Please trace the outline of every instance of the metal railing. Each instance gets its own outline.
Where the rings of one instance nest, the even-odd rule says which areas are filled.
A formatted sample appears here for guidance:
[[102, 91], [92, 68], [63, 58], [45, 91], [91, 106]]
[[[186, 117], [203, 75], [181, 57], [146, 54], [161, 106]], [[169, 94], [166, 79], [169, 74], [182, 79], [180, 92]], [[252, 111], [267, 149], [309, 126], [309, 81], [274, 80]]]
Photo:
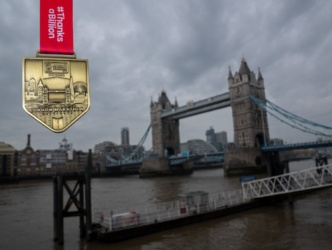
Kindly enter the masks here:
[[258, 198], [283, 194], [290, 193], [324, 187], [332, 186], [332, 165], [324, 165], [326, 166], [317, 167], [278, 176], [247, 182], [242, 183], [243, 194], [245, 199], [249, 199]]
[[109, 231], [122, 229], [137, 226], [151, 224], [193, 215], [195, 214], [204, 213], [234, 206], [250, 202], [250, 200], [244, 198], [242, 190], [238, 188], [238, 190], [224, 192], [210, 195], [208, 202], [183, 206], [181, 206], [179, 199], [173, 202], [161, 203], [135, 209], [125, 212], [118, 213], [110, 209], [95, 209], [94, 216], [94, 222], [99, 223], [103, 229]]

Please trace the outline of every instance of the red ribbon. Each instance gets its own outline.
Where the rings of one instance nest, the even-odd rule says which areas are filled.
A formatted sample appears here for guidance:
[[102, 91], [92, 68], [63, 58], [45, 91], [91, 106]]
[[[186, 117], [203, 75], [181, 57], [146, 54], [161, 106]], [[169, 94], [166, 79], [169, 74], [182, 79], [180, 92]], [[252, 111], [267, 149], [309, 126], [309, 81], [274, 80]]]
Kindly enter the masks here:
[[45, 54], [74, 54], [73, 41], [73, 7], [72, 0], [40, 0], [40, 53]]

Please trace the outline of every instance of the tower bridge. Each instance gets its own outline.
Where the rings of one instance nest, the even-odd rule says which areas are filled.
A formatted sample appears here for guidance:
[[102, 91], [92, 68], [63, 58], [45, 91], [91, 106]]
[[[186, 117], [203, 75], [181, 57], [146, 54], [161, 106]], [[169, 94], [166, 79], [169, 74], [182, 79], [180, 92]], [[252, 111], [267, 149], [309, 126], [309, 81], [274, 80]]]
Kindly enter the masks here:
[[[148, 172], [163, 171], [169, 168], [167, 158], [180, 153], [180, 132], [179, 134], [180, 119], [224, 108], [231, 107], [233, 119], [234, 133], [234, 141], [236, 148], [225, 153], [224, 169], [226, 174], [230, 173], [234, 170], [239, 171], [253, 167], [260, 170], [266, 169], [268, 162], [266, 157], [262, 152], [261, 148], [269, 138], [269, 130], [266, 111], [260, 108], [257, 104], [253, 103], [250, 97], [252, 95], [263, 102], [265, 102], [265, 89], [264, 80], [259, 69], [257, 77], [250, 69], [245, 59], [243, 57], [241, 63], [239, 70], [233, 74], [230, 68], [227, 81], [229, 92], [207, 98], [203, 100], [195, 102], [188, 102], [186, 105], [179, 107], [176, 100], [174, 104], [172, 104], [163, 90], [156, 102], [151, 101], [150, 108], [153, 151], [159, 155], [160, 159], [157, 163], [155, 159], [146, 159], [143, 161], [142, 170]], [[186, 168], [185, 164], [181, 167]]]
[[[178, 106], [177, 99], [173, 105], [168, 98], [165, 91], [162, 91], [157, 101], [151, 100], [150, 107], [151, 122], [137, 148], [143, 144], [151, 128], [152, 131], [152, 145], [153, 157], [144, 158], [139, 173], [144, 173], [148, 176], [152, 173], [185, 170], [192, 165], [190, 159], [196, 159], [198, 155], [193, 155], [188, 158], [179, 157], [180, 151], [180, 135], [179, 128], [181, 119], [224, 108], [231, 107], [234, 129], [234, 141], [235, 147], [222, 154], [223, 158], [225, 175], [242, 174], [249, 174], [267, 172], [271, 175], [281, 175], [287, 168], [287, 162], [280, 156], [280, 152], [289, 150], [315, 148], [328, 147], [332, 146], [332, 140], [326, 141], [269, 146], [269, 127], [267, 117], [268, 113], [288, 125], [299, 130], [319, 136], [329, 136], [320, 130], [325, 129], [332, 129], [332, 127], [324, 126], [297, 116], [275, 105], [265, 98], [265, 84], [260, 70], [258, 70], [258, 78], [251, 70], [243, 57], [239, 70], [233, 74], [230, 68], [227, 81], [229, 92], [213, 96], [196, 102], [192, 101], [183, 106]], [[137, 152], [133, 152], [124, 162], [131, 159]], [[107, 167], [114, 167], [114, 163], [110, 162]], [[279, 117], [270, 111], [277, 111]], [[322, 162], [321, 158], [315, 161]], [[135, 158], [140, 162], [142, 159]], [[122, 163], [117, 163], [118, 167]]]

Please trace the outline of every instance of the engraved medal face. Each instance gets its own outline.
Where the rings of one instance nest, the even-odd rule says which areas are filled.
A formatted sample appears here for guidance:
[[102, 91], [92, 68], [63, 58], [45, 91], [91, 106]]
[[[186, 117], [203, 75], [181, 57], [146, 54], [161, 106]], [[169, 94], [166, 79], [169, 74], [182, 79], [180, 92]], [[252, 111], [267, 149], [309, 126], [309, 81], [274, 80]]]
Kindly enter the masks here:
[[38, 58], [23, 58], [23, 80], [22, 84], [23, 96], [23, 107], [26, 112], [53, 132], [62, 132], [67, 129], [82, 116], [87, 112], [90, 106], [90, 93], [88, 67], [88, 61], [79, 59], [36, 57]]

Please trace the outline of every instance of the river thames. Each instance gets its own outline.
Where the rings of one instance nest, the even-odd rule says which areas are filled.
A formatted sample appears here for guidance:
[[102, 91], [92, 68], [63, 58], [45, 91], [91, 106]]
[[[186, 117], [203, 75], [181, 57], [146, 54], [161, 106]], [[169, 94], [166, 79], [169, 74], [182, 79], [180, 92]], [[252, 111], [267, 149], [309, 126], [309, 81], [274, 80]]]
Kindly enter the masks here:
[[[78, 249], [95, 250], [112, 249], [116, 250], [131, 249], [136, 250], [159, 249], [171, 250], [202, 249], [302, 249], [332, 249], [332, 188], [321, 190], [295, 197], [293, 205], [289, 205], [287, 202], [261, 207], [220, 218], [117, 243], [107, 244], [96, 242], [88, 242], [79, 238], [79, 218], [65, 218], [64, 246], [53, 242], [53, 184], [51, 180], [45, 181], [26, 181], [18, 184], [4, 185], [0, 186], [0, 249]], [[191, 176], [184, 176], [141, 179], [136, 176], [96, 179], [91, 179], [93, 209], [109, 207], [113, 212], [126, 212], [145, 205], [176, 200], [179, 194], [194, 191], [206, 191], [212, 194], [241, 188], [239, 177], [225, 178], [221, 169], [195, 171]], [[315, 166], [314, 160], [296, 162], [290, 163], [290, 172]]]

